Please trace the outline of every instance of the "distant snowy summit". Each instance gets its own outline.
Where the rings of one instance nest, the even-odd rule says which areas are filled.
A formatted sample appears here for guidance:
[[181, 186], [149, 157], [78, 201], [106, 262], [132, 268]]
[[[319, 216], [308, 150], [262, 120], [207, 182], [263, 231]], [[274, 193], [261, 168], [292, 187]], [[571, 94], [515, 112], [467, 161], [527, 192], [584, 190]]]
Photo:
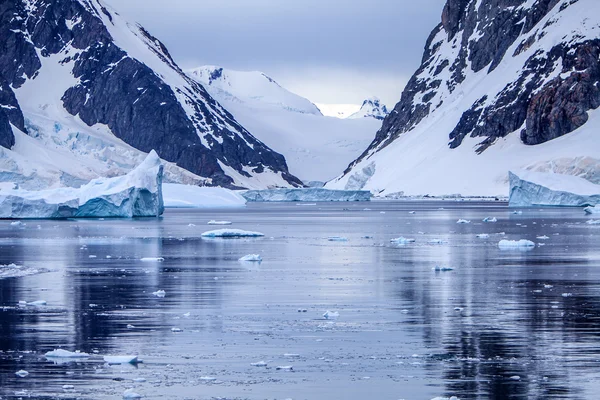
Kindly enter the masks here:
[[328, 104], [316, 103], [323, 115], [343, 119], [373, 118], [382, 121], [389, 113], [387, 107], [380, 102], [382, 101], [374, 96], [363, 101], [362, 106], [357, 104]]
[[307, 114], [322, 115], [318, 107], [307, 99], [291, 92], [281, 86], [273, 79], [260, 71], [239, 71], [227, 69], [217, 66], [203, 66], [187, 71], [187, 74], [200, 83], [218, 100], [227, 100], [240, 102], [252, 107], [273, 107], [282, 108], [289, 111]]
[[380, 99], [373, 97], [365, 100], [362, 105], [359, 111], [347, 117], [351, 119], [364, 118], [374, 118], [378, 120], [384, 120], [389, 113], [387, 107], [381, 103]]

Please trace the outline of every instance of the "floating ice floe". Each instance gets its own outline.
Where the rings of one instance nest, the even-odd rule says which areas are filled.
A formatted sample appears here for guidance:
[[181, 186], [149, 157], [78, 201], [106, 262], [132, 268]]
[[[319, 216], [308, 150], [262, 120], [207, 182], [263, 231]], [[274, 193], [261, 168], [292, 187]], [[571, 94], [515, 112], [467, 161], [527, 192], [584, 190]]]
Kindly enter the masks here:
[[9, 190], [3, 190], [0, 196], [0, 218], [44, 218], [55, 219], [59, 218], [138, 217], [160, 216], [163, 212], [162, 182], [163, 166], [156, 152], [151, 151], [143, 162], [136, 168], [126, 175], [112, 178], [97, 178], [78, 188], [71, 188], [65, 187], [36, 191], [29, 191], [17, 189]]
[[20, 221], [14, 221], [9, 224], [12, 226], [23, 226], [27, 224], [25, 224]]
[[338, 318], [340, 314], [338, 314], [340, 313], [335, 311], [331, 311], [327, 310], [323, 315], [324, 318], [328, 320], [334, 320]]
[[123, 355], [119, 356], [105, 356], [103, 357], [104, 361], [108, 363], [109, 364], [134, 364], [138, 363], [138, 356], [132, 355]]
[[258, 361], [260, 362], [251, 363], [251, 366], [258, 367], [266, 367], [267, 365], [268, 364], [264, 361]]
[[140, 259], [141, 262], [163, 262], [164, 260], [164, 258], [162, 257], [145, 257]]
[[134, 399], [139, 399], [143, 398], [143, 396], [135, 392], [134, 389], [127, 389], [123, 394], [123, 399], [129, 400]]
[[453, 271], [454, 269], [450, 267], [438, 266], [437, 266], [432, 269], [437, 272], [442, 272]]
[[65, 390], [72, 390], [74, 389], [74, 385], [70, 385], [66, 384], [67, 385], [63, 385], [62, 388]]
[[521, 211], [513, 211], [513, 213], [511, 214], [518, 215], [520, 215], [524, 213]]
[[586, 207], [584, 210], [585, 213], [588, 214], [600, 214], [600, 205], [596, 205], [595, 207]]
[[487, 217], [482, 220], [482, 221], [488, 223], [494, 223], [498, 221], [496, 217]]
[[476, 235], [476, 237], [482, 239], [486, 239], [490, 237], [490, 235], [488, 234], [480, 234]]
[[521, 380], [521, 377], [517, 375], [515, 375], [508, 378], [511, 380]]
[[183, 332], [183, 329], [174, 327], [170, 329], [172, 330], [171, 331], [175, 333], [178, 333]]
[[16, 375], [23, 378], [24, 377], [28, 376], [29, 374], [29, 372], [24, 370], [20, 370], [15, 373], [15, 375]]
[[548, 240], [549, 238], [548, 236], [544, 235], [542, 236], [537, 236], [536, 239], [541, 240]]
[[240, 258], [239, 261], [250, 262], [261, 262], [263, 261], [261, 256], [257, 254], [250, 254]]
[[471, 222], [470, 220], [460, 219], [455, 223], [460, 224], [470, 224]]
[[390, 240], [390, 242], [396, 244], [403, 245], [416, 242], [414, 241], [416, 240], [411, 238], [397, 237], [399, 238], [394, 238]]
[[414, 214], [417, 212], [413, 211], [409, 211], [409, 214]]
[[277, 365], [276, 370], [289, 371], [293, 371], [293, 366], [278, 366]]
[[43, 306], [47, 305], [47, 302], [44, 300], [36, 300], [38, 301], [28, 302], [27, 305], [30, 306]]
[[349, 240], [345, 237], [337, 236], [332, 236], [327, 238], [328, 241], [339, 242], [346, 242]]
[[206, 224], [211, 225], [232, 225], [232, 222], [230, 221], [223, 221], [211, 220]]
[[291, 358], [299, 358], [300, 356], [300, 354], [294, 353], [287, 353], [283, 354], [284, 357]]
[[14, 264], [6, 265], [0, 265], [0, 279], [8, 278], [12, 278], [23, 277], [33, 275], [40, 273], [47, 272], [47, 270], [41, 269], [32, 268]]
[[586, 224], [593, 225], [600, 225], [600, 220], [590, 220], [586, 221]]
[[370, 201], [372, 195], [370, 191], [331, 190], [319, 188], [309, 188], [305, 189], [280, 189], [258, 190], [250, 190], [242, 193], [242, 196], [249, 202], [335, 202], [356, 201]]
[[218, 230], [208, 231], [201, 234], [201, 237], [206, 238], [230, 238], [251, 237], [262, 237], [265, 235], [260, 232], [246, 231], [238, 229], [222, 229]]
[[432, 239], [428, 241], [428, 244], [434, 244], [438, 245], [441, 244], [445, 244], [446, 242], [444, 240], [440, 239]]
[[558, 174], [554, 173], [543, 173], [528, 171], [524, 171], [517, 174], [509, 171], [510, 191], [509, 206], [516, 207], [547, 206], [569, 206], [574, 207], [600, 205], [600, 186], [578, 176]]
[[157, 291], [152, 293], [153, 295], [157, 297], [164, 298], [166, 296], [166, 292], [163, 290], [159, 290]]
[[503, 249], [518, 248], [531, 248], [535, 247], [535, 243], [529, 240], [522, 239], [517, 241], [515, 240], [501, 240], [498, 244], [499, 247]]
[[55, 350], [45, 353], [45, 357], [48, 358], [87, 358], [91, 356], [87, 353], [78, 351], [72, 352], [62, 349], [55, 349]]

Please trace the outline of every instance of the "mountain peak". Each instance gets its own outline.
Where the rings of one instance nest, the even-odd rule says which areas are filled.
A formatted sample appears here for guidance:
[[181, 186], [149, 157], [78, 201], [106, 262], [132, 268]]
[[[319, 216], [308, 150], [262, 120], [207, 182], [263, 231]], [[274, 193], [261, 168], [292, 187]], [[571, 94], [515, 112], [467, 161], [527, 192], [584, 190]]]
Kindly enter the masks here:
[[389, 113], [386, 105], [382, 104], [380, 99], [374, 96], [372, 96], [364, 100], [361, 107], [359, 111], [347, 117], [352, 119], [363, 118], [368, 118], [366, 117], [374, 118], [379, 120], [383, 120]]

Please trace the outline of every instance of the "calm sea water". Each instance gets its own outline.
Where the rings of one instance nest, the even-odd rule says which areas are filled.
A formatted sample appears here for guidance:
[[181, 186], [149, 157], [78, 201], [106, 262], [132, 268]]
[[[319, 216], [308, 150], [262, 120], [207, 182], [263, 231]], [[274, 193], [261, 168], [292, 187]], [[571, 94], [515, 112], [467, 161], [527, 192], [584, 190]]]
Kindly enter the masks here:
[[[0, 280], [0, 398], [120, 399], [129, 388], [149, 399], [429, 399], [439, 396], [467, 399], [594, 399], [600, 391], [600, 225], [590, 225], [580, 209], [527, 209], [516, 215], [501, 203], [416, 202], [375, 202], [309, 205], [289, 204], [252, 204], [241, 210], [168, 210], [162, 219], [110, 220], [28, 221], [23, 227], [0, 221], [0, 264], [12, 263], [49, 271], [25, 277]], [[233, 221], [231, 228], [261, 231], [267, 236], [257, 239], [205, 240], [199, 234], [214, 228], [205, 224], [210, 219]], [[57, 348], [90, 353], [90, 359], [54, 363], [43, 355]], [[528, 250], [499, 250], [500, 239], [528, 239], [544, 245]], [[136, 365], [107, 365], [101, 356], [135, 354], [144, 362]], [[252, 252], [263, 256], [263, 263], [241, 263], [237, 259]], [[18, 306], [19, 301], [46, 300], [46, 307]], [[416, 241], [403, 247], [389, 242], [400, 235]], [[340, 313], [336, 321], [322, 318], [327, 310]], [[164, 257], [164, 262], [142, 262], [145, 257]], [[328, 241], [329, 236], [344, 236], [348, 242]], [[167, 292], [163, 299], [151, 294], [159, 289]], [[30, 374], [22, 379], [14, 373], [24, 369]], [[481, 222], [487, 216], [499, 219], [497, 223]], [[260, 361], [267, 362], [266, 368], [250, 365]], [[470, 224], [456, 224], [457, 219], [471, 220]], [[435, 271], [435, 266], [453, 270]], [[486, 232], [490, 238], [475, 237]]]

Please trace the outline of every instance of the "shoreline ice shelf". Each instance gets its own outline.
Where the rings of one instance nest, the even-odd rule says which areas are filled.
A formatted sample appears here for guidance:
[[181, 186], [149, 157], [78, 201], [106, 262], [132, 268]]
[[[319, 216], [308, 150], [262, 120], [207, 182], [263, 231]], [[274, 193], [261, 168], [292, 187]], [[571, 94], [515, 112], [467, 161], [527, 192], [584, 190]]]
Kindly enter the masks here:
[[116, 217], [126, 218], [137, 217], [154, 217], [162, 215], [164, 208], [162, 190], [163, 166], [160, 159], [155, 151], [151, 151], [143, 162], [136, 168], [127, 174], [119, 177], [94, 179], [80, 188], [62, 188], [33, 191], [14, 189], [0, 191], [0, 218], [9, 219], [25, 218], [29, 219], [38, 218], [48, 219]]
[[543, 173], [526, 171], [515, 173], [509, 171], [510, 190], [509, 207], [555, 206], [582, 207], [589, 206], [594, 206], [600, 204], [600, 186], [579, 177], [552, 173]]
[[338, 202], [361, 201], [370, 201], [372, 195], [370, 191], [359, 191], [333, 190], [317, 188], [309, 188], [307, 189], [282, 189], [260, 190], [250, 190], [242, 193], [242, 196], [249, 202]]

